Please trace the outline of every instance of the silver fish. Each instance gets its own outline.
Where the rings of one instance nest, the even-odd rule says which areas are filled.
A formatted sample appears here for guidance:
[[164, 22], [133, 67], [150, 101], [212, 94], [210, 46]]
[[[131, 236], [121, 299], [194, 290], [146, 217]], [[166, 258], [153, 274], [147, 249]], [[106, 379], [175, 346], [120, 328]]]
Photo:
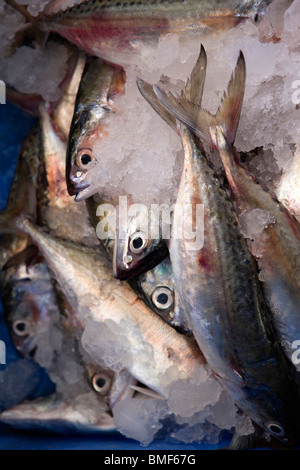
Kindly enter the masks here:
[[[292, 441], [292, 417], [293, 409], [296, 405], [296, 392], [289, 376], [286, 360], [274, 338], [269, 319], [269, 313], [264, 304], [254, 261], [250, 254], [246, 243], [239, 231], [239, 224], [233, 205], [211, 167], [205, 155], [197, 146], [190, 132], [185, 125], [181, 124], [180, 128], [185, 157], [183, 171], [175, 207], [174, 220], [183, 225], [183, 236], [179, 238], [172, 237], [170, 244], [170, 255], [176, 284], [180, 299], [189, 316], [195, 337], [207, 361], [223, 385], [231, 394], [237, 404], [258, 424], [272, 435], [286, 442]], [[186, 220], [181, 211], [185, 204], [204, 204], [204, 240], [202, 248], [192, 246], [196, 243], [185, 236], [184, 225]], [[241, 53], [229, 87], [235, 91], [233, 102], [236, 105], [228, 117], [227, 128], [231, 136], [235, 133], [244, 89], [245, 69], [244, 57]], [[187, 107], [199, 110], [199, 106], [190, 102], [183, 96], [177, 100], [155, 87], [155, 91], [162, 104], [171, 112], [176, 108], [175, 118], [181, 119]], [[193, 228], [198, 223], [193, 213]], [[179, 103], [186, 105], [183, 110]], [[202, 138], [203, 131], [197, 135]]]

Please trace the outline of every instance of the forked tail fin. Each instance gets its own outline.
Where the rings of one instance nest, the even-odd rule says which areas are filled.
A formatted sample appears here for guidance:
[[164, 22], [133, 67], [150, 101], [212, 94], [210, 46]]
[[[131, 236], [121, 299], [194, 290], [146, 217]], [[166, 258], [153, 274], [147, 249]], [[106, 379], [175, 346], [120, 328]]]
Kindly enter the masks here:
[[[225, 137], [228, 144], [233, 144], [234, 142], [239, 121], [242, 105], [244, 93], [246, 73], [245, 60], [242, 52], [240, 51], [239, 57], [234, 71], [231, 76], [227, 89], [223, 96], [222, 100], [216, 115], [214, 115], [202, 109], [199, 104], [189, 100], [184, 96], [176, 97], [170, 93], [166, 93], [157, 86], [152, 87], [159, 101], [167, 110], [172, 115], [177, 119], [187, 125], [188, 128], [203, 141], [206, 141], [216, 146], [211, 137], [210, 129], [217, 126], [222, 128]], [[195, 89], [190, 96], [197, 100], [197, 94]], [[200, 94], [202, 93], [201, 86], [200, 87]]]
[[[202, 98], [206, 74], [207, 58], [204, 47], [201, 45], [199, 56], [185, 87], [185, 90], [181, 92], [180, 100], [189, 103], [193, 102], [197, 108], [201, 106]], [[137, 77], [136, 82], [139, 90], [142, 95], [150, 105], [157, 113], [172, 129], [176, 131], [176, 116], [173, 112], [173, 107], [169, 109], [154, 91], [154, 88], [148, 83]]]

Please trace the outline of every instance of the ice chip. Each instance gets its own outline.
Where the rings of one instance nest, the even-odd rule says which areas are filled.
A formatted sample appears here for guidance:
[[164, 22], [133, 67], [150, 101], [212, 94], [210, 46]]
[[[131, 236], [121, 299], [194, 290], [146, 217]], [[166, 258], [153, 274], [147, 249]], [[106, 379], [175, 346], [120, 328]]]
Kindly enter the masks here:
[[221, 387], [217, 381], [207, 375], [202, 382], [193, 383], [192, 379], [188, 381], [178, 381], [172, 384], [168, 399], [168, 403], [170, 411], [182, 417], [191, 417], [197, 412], [204, 409], [209, 404], [213, 405], [217, 402], [222, 391]]
[[162, 427], [162, 421], [169, 413], [165, 400], [146, 398], [139, 396], [132, 398], [127, 398], [115, 405], [113, 413], [115, 426], [118, 430], [127, 437], [138, 441], [145, 445], [149, 444], [154, 438], [156, 434]]
[[247, 238], [255, 240], [263, 231], [266, 228], [271, 224], [276, 224], [276, 217], [267, 211], [258, 208], [246, 213], [242, 214], [240, 217], [241, 233]]
[[21, 92], [29, 94], [37, 94], [42, 96], [44, 100], [49, 102], [57, 100], [61, 95], [59, 85], [65, 76], [67, 69], [67, 51], [64, 45], [49, 42], [43, 50], [34, 49], [27, 46], [22, 46], [16, 50], [14, 54], [3, 59], [0, 63], [0, 78], [8, 84]]
[[102, 323], [90, 321], [87, 325], [82, 336], [81, 341], [83, 347], [88, 353], [91, 359], [102, 366], [118, 372], [130, 366], [132, 362], [132, 358], [130, 352], [130, 346], [126, 337], [115, 322], [113, 328], [108, 322]]

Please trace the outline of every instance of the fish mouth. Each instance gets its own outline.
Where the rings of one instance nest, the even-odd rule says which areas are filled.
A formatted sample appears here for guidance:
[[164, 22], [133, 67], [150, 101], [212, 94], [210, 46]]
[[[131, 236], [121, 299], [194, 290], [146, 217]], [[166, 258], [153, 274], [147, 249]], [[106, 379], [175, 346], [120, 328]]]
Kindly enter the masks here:
[[87, 183], [81, 180], [82, 181], [77, 180], [76, 182], [76, 178], [72, 177], [68, 178], [67, 179], [67, 187], [69, 195], [72, 196], [76, 195], [81, 191], [89, 187], [90, 185]]
[[162, 241], [155, 249], [150, 249], [146, 251], [143, 255], [137, 256], [134, 255], [125, 251], [122, 257], [122, 249], [116, 245], [115, 246], [113, 256], [113, 274], [115, 278], [123, 281], [125, 280], [129, 280], [152, 269], [165, 259], [169, 254], [169, 252], [166, 244]]
[[82, 190], [76, 193], [75, 201], [78, 202], [80, 202], [96, 194], [97, 192], [97, 190], [89, 185], [86, 185]]
[[75, 174], [71, 174], [67, 179], [67, 186], [68, 192], [70, 196], [76, 196], [74, 201], [78, 202], [82, 201], [92, 196], [97, 193], [97, 189], [96, 189], [88, 183], [89, 182], [84, 181], [85, 174], [81, 172], [79, 173], [81, 173], [78, 177], [75, 172]]

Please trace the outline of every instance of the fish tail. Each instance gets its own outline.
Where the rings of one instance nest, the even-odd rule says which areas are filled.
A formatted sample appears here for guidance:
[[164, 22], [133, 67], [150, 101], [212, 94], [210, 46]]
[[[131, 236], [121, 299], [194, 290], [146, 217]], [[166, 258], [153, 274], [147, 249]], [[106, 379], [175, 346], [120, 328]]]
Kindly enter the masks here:
[[200, 52], [197, 61], [191, 73], [191, 75], [186, 84], [184, 94], [186, 99], [193, 103], [197, 106], [201, 107], [201, 104], [203, 95], [203, 91], [205, 82], [207, 65], [207, 58], [206, 51], [201, 43]]
[[[201, 45], [200, 52], [196, 63], [186, 84], [185, 89], [181, 94], [180, 99], [185, 103], [191, 104], [193, 101], [195, 108], [200, 107], [202, 99], [203, 92], [206, 74], [207, 62], [207, 58], [205, 50], [202, 44]], [[168, 95], [172, 102], [170, 107], [166, 106], [163, 99], [159, 95], [160, 88], [156, 87], [153, 87], [145, 81], [137, 77], [136, 81], [139, 91], [145, 99], [157, 113], [173, 130], [177, 131], [176, 120], [177, 117], [174, 111], [173, 102], [176, 109], [176, 98], [171, 94]]]
[[199, 96], [202, 96], [203, 88], [202, 82], [195, 85], [200, 87], [200, 91], [198, 95], [196, 90], [190, 89], [190, 97], [195, 101], [190, 101], [184, 96], [176, 97], [170, 93], [164, 93], [158, 86], [154, 85], [153, 89], [160, 103], [177, 119], [182, 122], [196, 135], [204, 142], [207, 142], [218, 149], [219, 145], [214, 133], [214, 128], [221, 129], [228, 144], [233, 144], [234, 142], [240, 116], [244, 94], [246, 73], [245, 60], [242, 52], [240, 51], [238, 61], [220, 105], [215, 116], [200, 107], [199, 100]]
[[215, 117], [216, 125], [222, 127], [226, 140], [231, 146], [234, 142], [241, 112], [245, 88], [246, 70], [245, 61], [243, 53], [240, 51], [236, 67], [231, 76], [226, 92], [225, 92], [218, 110]]

